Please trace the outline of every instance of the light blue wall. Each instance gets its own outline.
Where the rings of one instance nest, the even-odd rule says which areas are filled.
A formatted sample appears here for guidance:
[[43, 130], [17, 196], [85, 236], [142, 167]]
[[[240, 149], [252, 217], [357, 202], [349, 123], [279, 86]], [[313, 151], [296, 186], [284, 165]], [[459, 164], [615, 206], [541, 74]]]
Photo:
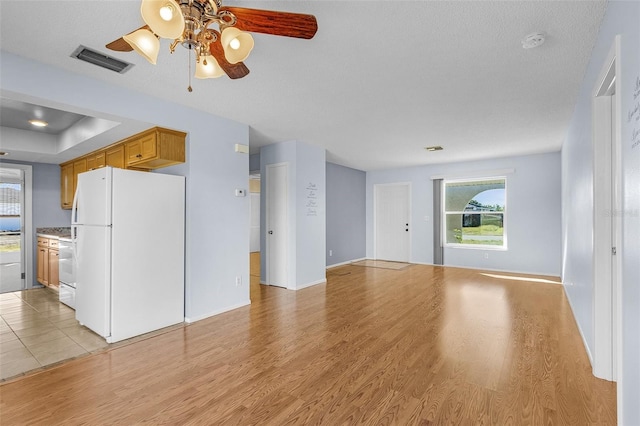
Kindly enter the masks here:
[[593, 197], [591, 97], [599, 72], [603, 66], [616, 35], [621, 34], [621, 57], [616, 60], [622, 91], [616, 95], [621, 99], [622, 114], [620, 118], [622, 143], [622, 212], [618, 212], [622, 222], [623, 239], [619, 254], [622, 258], [622, 363], [617, 392], [622, 395], [622, 406], [618, 413], [618, 422], [622, 425], [640, 425], [640, 334], [638, 330], [640, 325], [640, 110], [640, 2], [610, 1], [585, 75], [580, 94], [562, 150], [563, 210], [562, 226], [564, 259], [563, 270], [563, 281], [579, 327], [583, 335], [589, 351], [593, 351], [593, 280], [592, 267], [593, 245]]
[[[234, 143], [248, 144], [249, 130], [248, 126], [136, 92], [29, 60], [3, 51], [0, 60], [3, 93], [14, 98], [44, 100], [62, 107], [66, 105], [97, 115], [128, 118], [188, 132], [187, 163], [161, 170], [164, 173], [186, 175], [186, 274], [185, 313], [188, 320], [196, 320], [249, 303], [249, 201], [248, 197], [235, 197], [235, 188], [247, 188], [248, 155], [234, 152]], [[236, 277], [240, 277], [243, 285], [235, 286]]]
[[[326, 201], [327, 205], [326, 224], [327, 233], [326, 238], [326, 262], [328, 266], [365, 258], [366, 254], [366, 172], [326, 162]], [[333, 255], [328, 254], [330, 249]]]
[[490, 160], [432, 165], [401, 169], [367, 172], [367, 257], [373, 258], [374, 252], [373, 227], [373, 185], [378, 184], [407, 182], [411, 184], [411, 215], [410, 219], [411, 245], [410, 262], [433, 264], [433, 190], [432, 177], [443, 176], [448, 178], [489, 175], [495, 172], [513, 169], [513, 173], [507, 174], [507, 221], [508, 251], [453, 248], [445, 248], [444, 265], [559, 276], [561, 271], [560, 153], [544, 154], [494, 159]]
[[325, 150], [322, 148], [298, 142], [297, 146], [296, 197], [296, 210], [297, 214], [296, 225], [296, 262], [297, 266], [296, 283], [297, 289], [324, 282], [326, 281], [326, 264], [325, 260], [326, 242], [326, 157]]
[[[288, 289], [299, 289], [326, 281], [326, 264], [324, 258], [326, 239], [326, 209], [325, 164], [326, 158], [324, 149], [296, 141], [290, 141], [262, 147], [260, 154], [261, 174], [261, 229], [267, 230], [266, 218], [267, 178], [266, 167], [271, 164], [286, 163], [288, 164], [288, 262]], [[313, 185], [316, 205], [312, 214], [308, 207], [310, 200], [309, 185]], [[261, 257], [261, 282], [265, 282], [266, 272], [266, 255]], [[261, 232], [261, 245], [264, 254], [267, 249], [265, 238], [265, 232]]]
[[4, 159], [1, 163], [19, 164], [32, 165], [32, 245], [31, 249], [33, 254], [32, 277], [32, 286], [39, 285], [36, 280], [36, 270], [37, 246], [36, 229], [43, 227], [66, 227], [70, 226], [71, 216], [69, 210], [63, 210], [60, 206], [60, 169], [59, 165], [39, 163], [6, 161]]

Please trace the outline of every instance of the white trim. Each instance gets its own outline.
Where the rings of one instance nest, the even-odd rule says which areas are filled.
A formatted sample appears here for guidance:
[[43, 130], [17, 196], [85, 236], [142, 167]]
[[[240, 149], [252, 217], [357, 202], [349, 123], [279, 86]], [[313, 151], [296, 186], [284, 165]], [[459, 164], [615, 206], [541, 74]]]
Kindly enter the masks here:
[[299, 290], [313, 286], [321, 284], [326, 284], [327, 282], [326, 278], [312, 282], [307, 283], [299, 285], [297, 285], [295, 289], [291, 289], [294, 290]]
[[194, 317], [185, 317], [184, 321], [188, 324], [208, 318], [217, 315], [246, 306], [250, 305], [252, 301], [249, 300], [223, 308], [218, 309], [214, 311]]
[[[623, 280], [622, 255], [617, 256], [614, 263], [618, 273], [613, 295], [614, 353], [613, 357], [614, 361], [614, 377], [617, 382], [617, 413], [620, 413], [621, 421], [624, 413], [623, 406], [623, 388], [624, 375], [622, 370], [623, 362], [623, 346], [622, 333], [623, 329], [622, 316], [622, 296]], [[622, 185], [622, 99], [623, 98], [621, 72], [622, 68], [621, 64], [622, 62], [621, 35], [616, 35], [614, 39], [616, 63], [615, 100], [615, 109], [617, 113], [614, 125], [615, 129], [616, 149], [617, 156], [616, 160], [618, 201], [623, 204], [621, 191]], [[616, 238], [618, 242], [622, 243], [622, 228], [623, 224], [619, 222]]]
[[[265, 257], [265, 285], [271, 285], [271, 274], [269, 242], [267, 234], [270, 226], [270, 219], [269, 208], [272, 201], [272, 194], [268, 193], [270, 184], [269, 179], [272, 170], [279, 167], [285, 167], [285, 178], [284, 199], [285, 207], [284, 211], [286, 216], [285, 219], [286, 228], [283, 236], [285, 244], [285, 255], [288, 265], [292, 256], [290, 252], [290, 225], [289, 221], [290, 211], [290, 204], [289, 200], [290, 184], [289, 162], [280, 162], [265, 165], [265, 240], [265, 245], [264, 249]], [[280, 286], [284, 283], [284, 288], [288, 288], [290, 284], [292, 276], [295, 276], [295, 270], [291, 272], [289, 266], [285, 266], [285, 271], [286, 275], [285, 282], [275, 286]], [[293, 266], [295, 269], [295, 261]]]
[[[620, 36], [616, 36], [604, 63], [592, 91], [592, 116], [593, 224], [593, 250], [592, 254], [593, 292], [592, 316], [593, 338], [593, 358], [592, 367], [594, 376], [608, 380], [621, 379], [620, 368], [622, 347], [619, 336], [622, 330], [620, 322], [621, 304], [620, 293], [622, 277], [621, 256], [611, 254], [612, 247], [621, 247], [622, 237], [620, 230], [622, 219], [617, 216], [622, 207], [621, 180], [621, 132], [620, 125], [621, 99], [619, 53]], [[620, 381], [617, 386], [621, 391]], [[620, 397], [617, 404], [621, 404]]]
[[500, 272], [514, 274], [534, 275], [541, 276], [546, 276], [552, 278], [558, 278], [558, 282], [553, 282], [548, 284], [558, 285], [562, 285], [561, 279], [558, 275], [551, 273], [538, 272], [528, 271], [520, 271], [505, 269], [490, 268], [480, 267], [464, 266], [450, 265], [438, 265], [426, 263], [412, 262], [413, 263], [431, 266], [438, 267], [442, 267], [473, 270], [479, 271]]
[[365, 257], [363, 258], [355, 259], [330, 265], [328, 265], [327, 264], [326, 269], [330, 269], [333, 268], [350, 264], [356, 262], [362, 261], [368, 259]]
[[478, 179], [484, 178], [488, 176], [490, 177], [516, 173], [515, 172], [515, 168], [507, 168], [505, 169], [500, 169], [484, 171], [470, 172], [453, 174], [443, 175], [434, 175], [429, 178], [432, 180], [440, 180], [438, 179], [447, 180]]
[[4, 168], [21, 169], [24, 173], [24, 186], [23, 190], [24, 202], [24, 211], [20, 213], [24, 220], [24, 225], [23, 234], [24, 238], [23, 255], [22, 260], [24, 263], [22, 267], [25, 273], [24, 289], [36, 288], [33, 284], [33, 250], [33, 234], [34, 232], [32, 219], [33, 205], [32, 199], [33, 195], [33, 171], [31, 165], [16, 163], [9, 163], [1, 162], [0, 167]]
[[[446, 179], [442, 179], [441, 198], [441, 243], [443, 248], [456, 248], [504, 251], [508, 251], [508, 237], [507, 233], [508, 217], [508, 199], [507, 195], [508, 191], [508, 179], [506, 175], [497, 175], [495, 176], [486, 176], [474, 178]], [[503, 180], [505, 197], [504, 202], [504, 210], [500, 212], [483, 211], [477, 212], [472, 211], [468, 212], [464, 211], [446, 211], [446, 204], [447, 184], [459, 182], [476, 182], [491, 181], [494, 180]], [[493, 214], [502, 214], [503, 220], [503, 245], [475, 244], [451, 243], [447, 242], [447, 238], [445, 230], [447, 223], [447, 214], [454, 214], [460, 215], [469, 214]], [[444, 255], [443, 257], [443, 263], [446, 263]]]
[[[590, 363], [593, 367], [593, 357], [582, 329], [579, 322], [575, 321], [581, 337], [583, 342], [583, 345], [587, 354]], [[577, 318], [571, 299], [566, 291], [566, 285], [563, 284], [563, 289], [565, 297], [568, 301], [574, 319]]]

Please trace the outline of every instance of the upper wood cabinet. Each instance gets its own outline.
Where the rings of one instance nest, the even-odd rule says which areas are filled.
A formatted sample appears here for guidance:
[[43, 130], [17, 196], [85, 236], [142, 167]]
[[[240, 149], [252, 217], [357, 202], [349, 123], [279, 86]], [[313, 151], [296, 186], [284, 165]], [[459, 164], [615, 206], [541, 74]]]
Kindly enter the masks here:
[[186, 133], [158, 127], [154, 127], [109, 146], [86, 155], [61, 164], [61, 208], [66, 209], [71, 209], [77, 181], [78, 174], [88, 170], [92, 170], [107, 166], [118, 168], [128, 168], [138, 170], [151, 170], [185, 162], [185, 143]]
[[71, 209], [74, 195], [74, 176], [73, 163], [68, 163], [61, 167], [61, 179], [60, 183], [61, 205], [63, 209]]
[[154, 169], [185, 162], [185, 133], [156, 127], [147, 131], [134, 136], [124, 141], [126, 166], [141, 169]]
[[86, 158], [86, 166], [87, 170], [92, 170], [100, 168], [106, 166], [106, 154], [104, 151], [100, 151], [100, 152], [88, 155]]
[[125, 168], [124, 148], [125, 147], [121, 144], [111, 148], [105, 150], [106, 158], [106, 165], [109, 166], [119, 168]]
[[87, 171], [87, 163], [86, 158], [82, 158], [78, 159], [73, 162], [74, 184], [73, 183], [74, 192], [75, 194], [75, 188], [77, 188], [77, 178], [78, 174], [82, 173], [86, 171]]

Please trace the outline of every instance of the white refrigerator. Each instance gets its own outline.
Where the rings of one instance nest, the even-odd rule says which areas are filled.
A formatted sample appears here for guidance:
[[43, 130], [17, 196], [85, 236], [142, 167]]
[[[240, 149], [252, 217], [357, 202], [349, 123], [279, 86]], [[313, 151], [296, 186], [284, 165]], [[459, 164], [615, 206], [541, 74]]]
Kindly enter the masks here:
[[72, 234], [76, 264], [76, 319], [111, 343], [179, 323], [184, 322], [184, 273], [185, 177], [106, 167], [79, 174], [72, 210]]

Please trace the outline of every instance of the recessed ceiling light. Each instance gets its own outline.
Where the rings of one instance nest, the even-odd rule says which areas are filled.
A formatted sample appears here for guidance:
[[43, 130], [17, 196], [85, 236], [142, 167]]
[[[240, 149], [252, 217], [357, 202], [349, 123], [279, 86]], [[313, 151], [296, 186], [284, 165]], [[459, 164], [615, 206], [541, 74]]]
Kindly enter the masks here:
[[8, 152], [0, 151], [0, 156], [7, 156], [9, 153]]
[[521, 42], [524, 49], [528, 49], [537, 47], [543, 44], [545, 41], [546, 35], [542, 32], [536, 32], [526, 36]]
[[443, 150], [443, 147], [439, 146], [428, 146], [430, 147], [425, 147], [426, 150], [432, 152], [434, 151], [438, 151]]
[[34, 126], [39, 127], [44, 127], [48, 126], [48, 124], [47, 122], [42, 120], [33, 119], [28, 121]]

